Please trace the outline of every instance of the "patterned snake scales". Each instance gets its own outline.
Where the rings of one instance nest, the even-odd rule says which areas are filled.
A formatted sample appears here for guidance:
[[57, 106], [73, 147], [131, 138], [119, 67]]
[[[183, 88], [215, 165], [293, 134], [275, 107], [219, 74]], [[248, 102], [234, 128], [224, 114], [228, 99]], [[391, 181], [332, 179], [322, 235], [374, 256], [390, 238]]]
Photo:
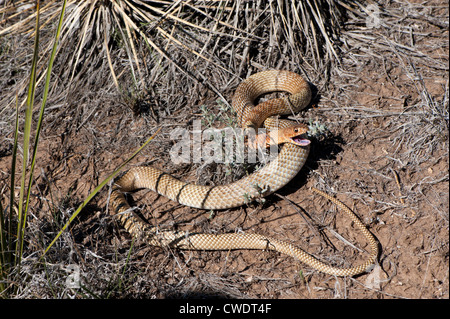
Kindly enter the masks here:
[[[324, 263], [297, 247], [287, 242], [253, 233], [234, 233], [218, 234], [192, 233], [181, 231], [163, 231], [142, 220], [130, 207], [122, 193], [144, 188], [148, 188], [183, 205], [203, 209], [227, 209], [243, 205], [251, 199], [261, 197], [261, 189], [265, 190], [263, 197], [280, 189], [295, 177], [306, 161], [309, 151], [309, 141], [303, 138], [307, 130], [306, 125], [284, 120], [287, 122], [277, 121], [278, 128], [287, 127], [287, 131], [293, 133], [286, 140], [276, 158], [257, 171], [233, 183], [214, 187], [197, 185], [183, 182], [153, 167], [136, 167], [129, 170], [115, 182], [111, 195], [112, 208], [127, 231], [133, 235], [144, 239], [147, 244], [157, 246], [191, 250], [223, 250], [246, 249], [274, 250], [291, 256], [319, 271], [336, 276], [352, 276], [370, 271], [378, 256], [378, 242], [353, 212], [338, 200], [318, 190], [312, 189], [334, 203], [344, 211], [367, 239], [369, 244], [370, 255], [364, 263], [350, 268], [337, 268]], [[265, 71], [253, 75], [239, 85], [233, 98], [232, 105], [238, 116], [238, 120], [243, 127], [259, 127], [266, 118], [278, 114], [288, 114], [302, 109], [310, 103], [311, 93], [308, 83], [296, 73], [285, 71]], [[255, 107], [253, 103], [258, 96], [275, 91], [285, 91], [291, 94], [287, 97], [269, 100]], [[272, 125], [269, 118], [265, 123], [266, 127]]]

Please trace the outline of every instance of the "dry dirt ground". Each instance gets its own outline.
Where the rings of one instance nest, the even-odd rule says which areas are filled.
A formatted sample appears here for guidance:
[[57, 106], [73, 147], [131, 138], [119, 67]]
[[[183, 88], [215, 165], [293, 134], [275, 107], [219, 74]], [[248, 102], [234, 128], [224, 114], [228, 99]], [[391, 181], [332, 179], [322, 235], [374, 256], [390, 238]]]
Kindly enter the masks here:
[[[314, 141], [308, 161], [296, 178], [276, 194], [268, 197], [266, 201], [231, 210], [212, 212], [183, 207], [149, 191], [133, 193], [133, 199], [149, 221], [162, 227], [218, 233], [239, 231], [260, 233], [291, 242], [328, 263], [339, 266], [348, 266], [364, 259], [366, 242], [336, 207], [309, 190], [312, 185], [332, 194], [353, 209], [380, 242], [379, 266], [374, 272], [353, 278], [338, 278], [318, 272], [289, 257], [268, 251], [181, 251], [151, 247], [132, 239], [107, 210], [109, 187], [105, 188], [83, 211], [46, 257], [47, 265], [41, 269], [29, 268], [31, 277], [17, 297], [217, 298], [449, 298], [449, 253], [448, 60], [448, 7], [435, 2], [433, 11], [423, 13], [447, 21], [447, 27], [442, 27], [434, 19], [398, 17], [398, 28], [351, 32], [348, 25], [346, 49], [341, 52], [341, 63], [325, 74], [311, 66], [304, 66], [304, 72], [292, 65], [288, 68], [309, 77], [315, 93], [312, 105], [297, 117], [303, 122], [316, 121], [328, 127], [328, 134]], [[112, 90], [89, 91], [59, 100], [52, 100], [42, 135], [33, 193], [34, 203], [29, 217], [30, 229], [37, 235], [28, 244], [29, 253], [23, 262], [31, 264], [49, 241], [87, 195], [158, 128], [163, 128], [153, 141], [127, 166], [154, 165], [180, 178], [209, 184], [220, 183], [230, 177], [225, 172], [231, 168], [218, 165], [175, 165], [170, 161], [169, 151], [174, 143], [168, 135], [177, 127], [192, 129], [193, 120], [215, 115], [213, 126], [224, 126], [223, 103], [202, 85], [180, 74], [181, 81], [166, 87], [162, 78], [146, 95], [131, 101]], [[11, 151], [11, 134], [1, 140], [0, 154], [0, 191], [5, 191], [10, 171]], [[256, 67], [229, 82], [211, 75], [208, 79], [221, 88], [224, 98], [229, 102], [238, 83], [249, 74], [259, 71]], [[78, 266], [82, 288], [66, 288], [66, 269], [70, 265]], [[99, 79], [98, 87], [110, 87], [112, 81]], [[137, 106], [142, 112], [134, 112], [129, 105]], [[210, 110], [205, 115], [202, 106]], [[274, 68], [275, 63], [263, 67]]]

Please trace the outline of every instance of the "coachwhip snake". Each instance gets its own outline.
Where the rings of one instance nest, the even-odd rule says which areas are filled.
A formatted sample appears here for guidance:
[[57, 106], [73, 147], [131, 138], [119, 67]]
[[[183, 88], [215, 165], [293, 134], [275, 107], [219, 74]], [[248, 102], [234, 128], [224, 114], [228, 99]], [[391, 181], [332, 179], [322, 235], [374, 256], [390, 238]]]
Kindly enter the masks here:
[[[280, 189], [295, 177], [304, 164], [309, 152], [309, 140], [305, 139], [308, 126], [290, 121], [283, 122], [277, 121], [278, 128], [284, 137], [283, 144], [277, 157], [255, 172], [235, 182], [226, 185], [211, 187], [182, 182], [158, 169], [151, 167], [134, 167], [129, 170], [115, 182], [111, 195], [111, 206], [126, 230], [133, 235], [144, 239], [147, 244], [157, 246], [193, 250], [223, 250], [246, 249], [274, 250], [289, 255], [322, 272], [338, 276], [353, 276], [370, 270], [378, 256], [378, 242], [353, 212], [339, 201], [320, 191], [314, 190], [336, 204], [350, 217], [354, 224], [368, 240], [370, 251], [369, 256], [364, 263], [353, 267], [345, 268], [334, 267], [324, 263], [297, 247], [287, 242], [252, 233], [234, 233], [220, 234], [190, 233], [182, 231], [162, 231], [141, 219], [128, 204], [123, 193], [143, 188], [148, 188], [183, 205], [203, 209], [228, 209], [246, 204], [249, 200], [268, 195]], [[266, 126], [274, 126], [271, 116], [279, 114], [287, 114], [301, 110], [310, 103], [311, 93], [308, 83], [296, 73], [275, 70], [257, 73], [248, 78], [239, 85], [233, 98], [232, 105], [237, 114], [239, 123], [244, 128], [257, 128], [264, 122]], [[255, 99], [264, 94], [275, 91], [285, 91], [291, 94], [287, 97], [272, 99], [254, 106]]]

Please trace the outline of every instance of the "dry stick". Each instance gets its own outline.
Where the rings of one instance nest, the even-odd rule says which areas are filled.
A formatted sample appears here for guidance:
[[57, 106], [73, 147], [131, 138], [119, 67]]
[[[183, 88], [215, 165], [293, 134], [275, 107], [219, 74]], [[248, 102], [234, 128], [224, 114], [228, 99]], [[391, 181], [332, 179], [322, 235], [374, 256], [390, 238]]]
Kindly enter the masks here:
[[[398, 194], [400, 201], [404, 206], [405, 204], [405, 200], [404, 202], [403, 196], [401, 191], [402, 187], [401, 185], [399, 176], [397, 172], [391, 168], [390, 169], [393, 174], [397, 185], [399, 190]], [[416, 217], [417, 213], [411, 208], [410, 209], [413, 218]]]

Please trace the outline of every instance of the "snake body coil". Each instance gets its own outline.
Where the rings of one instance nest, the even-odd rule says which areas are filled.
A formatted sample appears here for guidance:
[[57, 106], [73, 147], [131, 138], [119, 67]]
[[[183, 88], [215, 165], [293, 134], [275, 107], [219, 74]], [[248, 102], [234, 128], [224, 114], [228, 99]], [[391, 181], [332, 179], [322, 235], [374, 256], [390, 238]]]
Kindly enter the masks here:
[[[250, 200], [261, 196], [261, 189], [265, 190], [263, 196], [268, 195], [280, 189], [295, 177], [306, 161], [309, 151], [309, 142], [300, 137], [307, 132], [307, 126], [294, 123], [278, 122], [278, 127], [287, 128], [294, 124], [296, 133], [284, 143], [277, 157], [259, 170], [233, 183], [216, 187], [204, 186], [183, 182], [153, 167], [138, 167], [132, 168], [116, 181], [111, 196], [111, 204], [123, 226], [133, 235], [143, 238], [150, 245], [196, 250], [264, 249], [275, 250], [294, 257], [320, 271], [337, 276], [350, 276], [366, 272], [376, 260], [378, 253], [378, 245], [373, 236], [346, 205], [323, 193], [318, 192], [341, 207], [349, 216], [369, 241], [371, 252], [366, 262], [358, 266], [349, 268], [337, 268], [328, 265], [289, 243], [257, 234], [238, 233], [224, 234], [194, 234], [176, 231], [161, 231], [145, 222], [133, 212], [122, 193], [142, 188], [148, 188], [181, 204], [202, 209], [224, 209], [242, 206]], [[239, 123], [244, 128], [252, 127], [257, 128], [264, 122], [266, 127], [273, 129], [274, 121], [270, 120], [271, 115], [298, 112], [309, 104], [311, 97], [309, 85], [298, 74], [286, 71], [265, 71], [253, 75], [240, 84], [233, 98], [232, 105], [237, 114]], [[290, 97], [271, 99], [254, 107], [254, 100], [263, 94], [275, 91], [285, 91], [290, 93]]]

